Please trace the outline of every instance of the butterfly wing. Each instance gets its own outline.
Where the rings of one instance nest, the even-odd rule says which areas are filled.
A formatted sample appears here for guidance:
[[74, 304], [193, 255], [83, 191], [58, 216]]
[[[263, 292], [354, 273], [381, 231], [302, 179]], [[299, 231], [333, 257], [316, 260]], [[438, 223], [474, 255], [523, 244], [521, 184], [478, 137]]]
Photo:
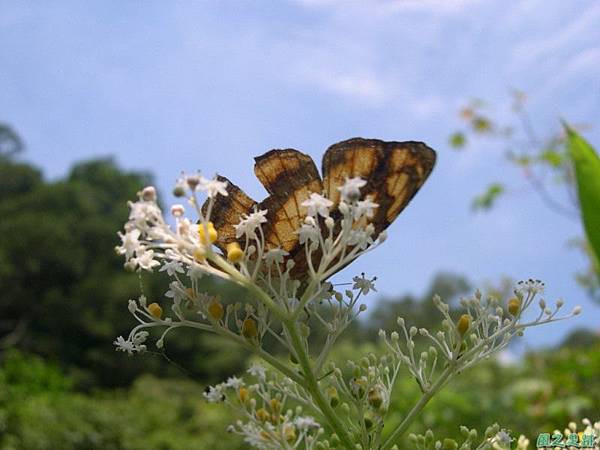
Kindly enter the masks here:
[[[257, 202], [251, 198], [240, 188], [224, 177], [220, 175], [216, 178], [220, 181], [228, 182], [226, 188], [228, 196], [219, 195], [215, 197], [210, 216], [212, 221], [218, 233], [218, 240], [214, 243], [224, 252], [228, 244], [236, 240], [234, 225], [238, 224], [242, 218], [242, 215], [250, 213]], [[207, 214], [209, 201], [206, 201], [202, 208], [203, 214]]]
[[[379, 205], [372, 220], [376, 234], [387, 228], [409, 202], [431, 173], [436, 159], [435, 152], [422, 142], [388, 142], [371, 139], [355, 138], [332, 145], [325, 153], [322, 164], [323, 182], [311, 157], [294, 149], [272, 150], [255, 159], [255, 173], [270, 195], [259, 204], [245, 194], [241, 189], [222, 176], [217, 178], [221, 181], [227, 181], [228, 196], [218, 196], [213, 206], [211, 218], [219, 234], [217, 246], [224, 250], [227, 243], [235, 240], [235, 225], [240, 221], [242, 214], [250, 214], [254, 208], [268, 211], [263, 229], [267, 248], [279, 247], [287, 251], [296, 264], [293, 272], [299, 279], [305, 276], [307, 264], [297, 233], [306, 215], [306, 208], [301, 205], [313, 192], [323, 193], [337, 204], [340, 198], [339, 187], [345, 183], [346, 178], [361, 177], [368, 182], [361, 190], [362, 197], [368, 197]], [[332, 218], [339, 219], [340, 213], [333, 209]], [[202, 208], [206, 213], [207, 204]]]
[[300, 227], [306, 215], [306, 208], [301, 205], [314, 192], [321, 193], [324, 189], [316, 166], [311, 157], [294, 149], [272, 150], [259, 157], [255, 158], [255, 173], [270, 195], [259, 204], [259, 209], [266, 209], [268, 222], [264, 224], [265, 242], [269, 248], [280, 247], [289, 253], [296, 263], [295, 272], [303, 271], [306, 266], [300, 246], [297, 231]]
[[362, 198], [370, 197], [372, 201], [379, 205], [371, 222], [375, 227], [376, 235], [387, 228], [407, 205], [425, 181], [433, 169], [436, 158], [436, 152], [421, 142], [410, 141], [404, 142], [388, 142], [372, 139], [355, 138], [332, 145], [325, 153], [322, 164], [324, 194], [336, 204], [340, 201], [339, 187], [343, 185], [347, 178], [360, 177], [368, 182], [361, 190]]

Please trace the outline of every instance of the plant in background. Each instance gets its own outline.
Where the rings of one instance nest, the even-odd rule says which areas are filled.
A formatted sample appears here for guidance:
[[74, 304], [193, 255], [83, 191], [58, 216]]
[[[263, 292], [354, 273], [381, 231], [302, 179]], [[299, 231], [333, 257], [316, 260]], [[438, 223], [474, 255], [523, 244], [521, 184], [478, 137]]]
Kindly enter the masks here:
[[[322, 182], [310, 157], [293, 150], [272, 151], [257, 159], [256, 172], [271, 196], [258, 204], [222, 176], [211, 180], [195, 174], [180, 178], [174, 193], [189, 202], [194, 218], [189, 217], [183, 204], [171, 206], [174, 224], [169, 223], [158, 206], [154, 187], [145, 188], [133, 204], [117, 252], [125, 256], [128, 270], [164, 271], [173, 279], [163, 300], [141, 297], [129, 301], [129, 310], [138, 322], [127, 337], [116, 338], [117, 349], [130, 354], [146, 352], [151, 331], [161, 330], [154, 345], [164, 347], [166, 334], [183, 327], [198, 329], [224, 337], [262, 359], [266, 366], [254, 364], [245, 380], [234, 376], [206, 390], [207, 401], [226, 404], [238, 411], [240, 419], [228, 428], [254, 447], [265, 449], [399, 449], [411, 444], [418, 449], [509, 448], [511, 440], [507, 432], [493, 424], [480, 437], [476, 430], [463, 429], [464, 441], [435, 440], [431, 430], [420, 436], [405, 434], [432, 397], [465, 370], [501, 350], [530, 327], [562, 320], [580, 312], [576, 307], [571, 314], [561, 315], [562, 300], [550, 308], [542, 298], [543, 284], [535, 279], [518, 283], [511, 298], [503, 300], [478, 293], [461, 301], [462, 314], [456, 317], [440, 297], [433, 299], [441, 318], [439, 330], [417, 329], [398, 317], [396, 330], [381, 330], [381, 354], [369, 354], [340, 368], [328, 359], [331, 349], [349, 324], [366, 308], [360, 300], [375, 288], [375, 277], [355, 276], [344, 291], [330, 281], [330, 277], [362, 255], [375, 249], [387, 239], [385, 230], [421, 186], [433, 167], [434, 152], [423, 144], [354, 139], [332, 146], [325, 155]], [[413, 377], [423, 394], [394, 429], [385, 428], [393, 388], [400, 377]], [[230, 303], [199, 290], [198, 280], [205, 276], [217, 277], [245, 288], [246, 297]], [[267, 342], [275, 342], [288, 356], [268, 350]], [[319, 334], [309, 328], [309, 318], [322, 329]], [[325, 335], [324, 341], [316, 343], [315, 338]], [[201, 207], [200, 195], [207, 197]]]
[[[483, 139], [503, 143], [505, 159], [521, 173], [522, 177], [550, 210], [574, 221], [583, 222], [586, 233], [586, 237], [572, 239], [571, 243], [582, 251], [589, 260], [587, 270], [576, 274], [577, 280], [595, 300], [600, 301], [600, 270], [598, 260], [600, 253], [600, 208], [597, 200], [600, 196], [600, 162], [594, 148], [582, 138], [575, 129], [567, 124], [547, 136], [540, 136], [526, 109], [527, 95], [520, 91], [513, 91], [511, 104], [512, 120], [502, 123], [493, 119], [484, 101], [480, 99], [473, 100], [460, 110], [460, 118], [466, 127], [454, 132], [449, 138], [450, 146], [457, 150], [465, 150], [473, 140]], [[485, 191], [473, 198], [472, 207], [476, 211], [490, 210], [502, 196], [515, 188], [502, 180], [495, 180], [488, 185]], [[577, 125], [578, 130], [586, 127]]]

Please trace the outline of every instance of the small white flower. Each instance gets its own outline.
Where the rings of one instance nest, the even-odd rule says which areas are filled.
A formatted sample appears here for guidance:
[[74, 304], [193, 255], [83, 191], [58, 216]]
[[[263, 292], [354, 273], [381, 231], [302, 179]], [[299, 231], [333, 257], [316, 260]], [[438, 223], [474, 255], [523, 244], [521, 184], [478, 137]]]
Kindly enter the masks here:
[[503, 430], [500, 430], [496, 436], [500, 444], [505, 446], [510, 445], [513, 439], [512, 439], [510, 435], [506, 430], [502, 429]]
[[310, 196], [311, 197], [300, 204], [308, 209], [307, 214], [310, 216], [315, 217], [319, 215], [325, 218], [329, 217], [329, 209], [333, 204], [333, 202], [319, 194], [313, 192]]
[[263, 365], [257, 364], [252, 364], [248, 370], [247, 371], [247, 372], [261, 380], [265, 380], [266, 378], [266, 370]]
[[352, 202], [357, 200], [360, 196], [360, 189], [368, 183], [360, 177], [354, 177], [352, 178], [346, 178], [346, 182], [341, 186], [337, 188], [341, 193], [341, 196], [344, 201]]
[[142, 246], [142, 245], [139, 239], [141, 233], [139, 229], [133, 229], [123, 234], [119, 232], [118, 234], [122, 241], [122, 245], [119, 249], [119, 253], [124, 254], [127, 260], [131, 258]]
[[165, 297], [172, 298], [175, 305], [179, 305], [186, 296], [186, 292], [184, 290], [184, 286], [178, 281], [172, 281], [169, 286], [169, 290], [165, 293]]
[[297, 428], [301, 431], [305, 431], [310, 429], [311, 428], [318, 428], [320, 427], [319, 423], [315, 421], [315, 419], [309, 416], [298, 416], [294, 421], [295, 424]]
[[203, 277], [205, 273], [201, 266], [195, 263], [190, 265], [186, 274], [189, 277], [198, 280]]
[[362, 295], [367, 295], [371, 291], [377, 292], [374, 284], [375, 278], [370, 280], [364, 277], [364, 273], [360, 277], [358, 276], [353, 277], [354, 284], [353, 287], [354, 290], [360, 290]]
[[227, 181], [220, 181], [216, 179], [209, 180], [202, 177], [200, 177], [200, 182], [197, 188], [206, 192], [208, 197], [211, 198], [215, 197], [218, 195], [228, 196], [227, 187]]
[[128, 308], [129, 312], [133, 314], [134, 313], [137, 311], [137, 302], [134, 300], [130, 299], [128, 303]]
[[242, 215], [242, 218], [238, 224], [234, 226], [236, 233], [236, 237], [238, 240], [241, 236], [245, 235], [252, 239], [256, 237], [256, 230], [262, 224], [267, 222], [266, 215], [268, 211], [266, 210], [262, 210], [246, 215], [247, 214]]
[[164, 263], [163, 265], [159, 270], [159, 272], [163, 272], [166, 271], [168, 275], [172, 277], [173, 276], [177, 273], [184, 273], [184, 270], [182, 265], [179, 261], [175, 261], [171, 260]]
[[300, 228], [296, 232], [299, 236], [299, 240], [300, 244], [309, 243], [314, 242], [318, 240], [320, 231], [313, 217], [307, 216], [304, 222]]
[[133, 354], [136, 350], [136, 348], [132, 341], [126, 340], [121, 336], [120, 336], [112, 343], [116, 346], [116, 350], [126, 352], [130, 355], [134, 355]]
[[146, 307], [147, 301], [147, 299], [145, 295], [140, 295], [140, 297], [138, 299], [139, 305], [142, 307]]
[[244, 384], [243, 380], [234, 376], [228, 378], [225, 384], [226, 387], [232, 388], [237, 390], [238, 389], [243, 386], [244, 386]]
[[[135, 345], [139, 352], [139, 348], [142, 347], [141, 344], [142, 344], [146, 341], [148, 336], [149, 336], [149, 332], [147, 331], [140, 331], [134, 335], [131, 341]], [[145, 350], [145, 345], [144, 347]]]
[[362, 250], [363, 250], [370, 246], [373, 242], [371, 235], [366, 229], [356, 229], [350, 231], [347, 242], [347, 245], [352, 246], [358, 246]]
[[161, 218], [161, 212], [156, 203], [139, 201], [141, 202], [129, 202], [130, 209], [129, 220], [133, 227], [142, 230], [146, 230], [148, 227], [148, 222], [158, 222]]
[[218, 403], [224, 401], [223, 385], [221, 384], [214, 386], [210, 386], [208, 392], [204, 392], [204, 396], [207, 400], [208, 402], [213, 403]]
[[380, 205], [371, 201], [368, 197], [367, 199], [357, 202], [354, 208], [354, 216], [355, 220], [357, 220], [364, 216], [368, 218], [372, 218], [374, 214], [374, 210]]
[[284, 261], [284, 257], [289, 255], [288, 252], [280, 248], [269, 249], [265, 254], [264, 257], [268, 266], [272, 266], [274, 264], [280, 264]]
[[160, 262], [154, 259], [154, 250], [145, 250], [142, 254], [137, 256], [137, 257], [132, 259], [140, 268], [144, 270], [153, 271], [154, 267], [160, 266]]

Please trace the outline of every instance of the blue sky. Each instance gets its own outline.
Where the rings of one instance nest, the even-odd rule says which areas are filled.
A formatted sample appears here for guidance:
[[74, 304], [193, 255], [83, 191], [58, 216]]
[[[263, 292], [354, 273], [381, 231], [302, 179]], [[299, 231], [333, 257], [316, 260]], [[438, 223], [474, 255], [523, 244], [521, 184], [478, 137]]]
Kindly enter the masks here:
[[[466, 275], [477, 284], [496, 283], [503, 276], [545, 279], [548, 300], [563, 296], [568, 306], [584, 305], [584, 315], [575, 320], [529, 333], [527, 345], [556, 343], [570, 327], [586, 325], [598, 328], [599, 307], [592, 304], [573, 280], [573, 272], [584, 267], [585, 260], [565, 242], [581, 233], [580, 226], [548, 210], [504, 159], [498, 147], [478, 141], [471, 151], [458, 153], [447, 146], [448, 135], [459, 125], [456, 112], [472, 96], [488, 99], [492, 114], [505, 118], [509, 90], [516, 87], [529, 93], [531, 114], [540, 132], [556, 130], [559, 117], [595, 125], [586, 135], [593, 143], [600, 143], [600, 129], [595, 122], [600, 112], [600, 3], [593, 1], [533, 0], [529, 1], [437, 0], [342, 1], [338, 0], [169, 2], [155, 1], [24, 2], [0, 0], [0, 120], [11, 123], [27, 141], [26, 159], [42, 167], [49, 177], [61, 177], [75, 161], [113, 154], [124, 168], [153, 171], [161, 192], [168, 193], [180, 170], [224, 173], [258, 199], [265, 194], [252, 172], [252, 157], [273, 148], [294, 147], [309, 153], [317, 162], [330, 144], [354, 136], [399, 140], [423, 140], [438, 151], [438, 164], [429, 181], [391, 228], [388, 243], [374, 253], [356, 262], [341, 278], [363, 271], [379, 276], [379, 292], [386, 296], [407, 292], [423, 292], [434, 274], [441, 269]], [[468, 209], [471, 201], [491, 180], [511, 179], [513, 188], [496, 209], [486, 214], [474, 214]]]

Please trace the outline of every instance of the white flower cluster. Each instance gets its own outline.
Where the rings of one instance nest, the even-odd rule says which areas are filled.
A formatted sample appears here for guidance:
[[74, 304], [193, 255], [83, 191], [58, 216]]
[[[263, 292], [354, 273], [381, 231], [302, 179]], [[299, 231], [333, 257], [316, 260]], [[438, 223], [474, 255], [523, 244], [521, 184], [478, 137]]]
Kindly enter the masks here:
[[[409, 440], [417, 450], [455, 450], [462, 449], [485, 450], [511, 450], [513, 440], [510, 435], [506, 430], [500, 428], [499, 424], [495, 424], [488, 427], [485, 432], [483, 439], [480, 439], [477, 430], [461, 426], [460, 431], [464, 440], [460, 445], [453, 439], [436, 440], [433, 432], [429, 430], [423, 435], [409, 434]], [[523, 441], [521, 438], [517, 444], [517, 450], [525, 450], [527, 447], [521, 447]]]
[[[287, 387], [293, 385], [291, 380], [280, 381], [276, 379], [268, 379], [266, 369], [259, 365], [253, 365], [248, 371], [258, 382], [249, 385], [239, 378], [231, 377], [225, 382], [209, 388], [204, 395], [209, 402], [217, 403], [224, 402], [244, 417], [229, 427], [228, 431], [242, 436], [247, 443], [257, 448], [278, 450], [283, 449], [289, 450], [296, 449], [311, 450], [315, 449], [324, 431], [320, 425], [313, 417], [303, 414], [303, 408], [299, 406], [292, 408], [287, 406], [291, 391]], [[306, 399], [311, 397], [305, 394], [294, 398], [297, 402], [306, 403]]]
[[[389, 349], [391, 354], [406, 366], [424, 392], [431, 390], [436, 383], [445, 383], [448, 373], [461, 371], [504, 349], [515, 336], [522, 336], [525, 329], [531, 327], [566, 319], [578, 314], [581, 308], [577, 307], [568, 315], [557, 316], [564, 303], [559, 299], [553, 309], [549, 309], [544, 299], [538, 300], [539, 314], [532, 321], [524, 321], [524, 314], [534, 304], [536, 299], [543, 291], [543, 283], [536, 280], [528, 280], [517, 284], [512, 298], [503, 306], [498, 299], [492, 296], [485, 297], [478, 291], [470, 298], [461, 300], [460, 304], [465, 309], [465, 313], [455, 320], [451, 315], [450, 307], [437, 296], [432, 299], [442, 316], [442, 329], [436, 332], [431, 332], [425, 328], [407, 327], [403, 318], [398, 318], [400, 333], [393, 331], [390, 335], [381, 329], [380, 334]], [[429, 342], [429, 347], [423, 346], [421, 353], [417, 355], [415, 338], [418, 334]], [[446, 370], [441, 374], [436, 373], [440, 360]]]
[[[164, 336], [171, 330], [183, 326], [205, 329], [229, 336], [244, 337], [248, 341], [260, 342], [266, 332], [293, 352], [285, 335], [271, 327], [273, 314], [280, 320], [286, 315], [296, 320], [305, 312], [312, 314], [324, 324], [328, 333], [319, 364], [324, 361], [331, 347], [339, 335], [364, 307], [355, 308], [360, 297], [375, 289], [374, 278], [354, 277], [352, 289], [343, 294], [335, 291], [326, 279], [357, 257], [376, 246], [373, 226], [367, 222], [377, 205], [369, 200], [360, 200], [360, 188], [367, 183], [359, 178], [350, 178], [341, 188], [341, 201], [337, 207], [342, 215], [336, 224], [331, 215], [333, 202], [314, 192], [302, 205], [307, 211], [306, 220], [297, 232], [306, 258], [308, 274], [294, 272], [295, 263], [283, 249], [266, 245], [263, 227], [267, 220], [267, 211], [256, 211], [243, 215], [234, 230], [239, 243], [234, 243], [231, 251], [225, 253], [213, 246], [219, 236], [210, 219], [216, 197], [227, 194], [226, 183], [217, 179], [208, 180], [198, 175], [190, 175], [178, 181], [175, 192], [180, 198], [185, 196], [198, 217], [198, 223], [187, 217], [184, 205], [176, 204], [170, 208], [175, 223], [173, 228], [163, 217], [154, 187], [147, 187], [138, 194], [138, 201], [130, 204], [130, 216], [120, 236], [122, 243], [115, 251], [125, 256], [127, 269], [152, 271], [156, 268], [174, 279], [165, 295], [171, 308], [165, 311], [157, 302], [148, 305], [144, 296], [137, 301], [130, 300], [129, 309], [139, 323], [126, 339], [119, 337], [115, 342], [117, 349], [132, 353], [146, 350], [143, 344], [147, 334], [138, 335], [145, 328], [162, 327], [167, 328], [156, 344], [162, 348]], [[204, 275], [213, 275], [239, 284], [249, 289], [259, 301], [253, 305], [248, 302], [227, 306], [200, 291], [198, 280]], [[207, 197], [206, 206], [200, 207], [200, 192]], [[300, 294], [299, 289], [305, 281], [308, 285]], [[379, 243], [386, 235], [380, 234]]]

